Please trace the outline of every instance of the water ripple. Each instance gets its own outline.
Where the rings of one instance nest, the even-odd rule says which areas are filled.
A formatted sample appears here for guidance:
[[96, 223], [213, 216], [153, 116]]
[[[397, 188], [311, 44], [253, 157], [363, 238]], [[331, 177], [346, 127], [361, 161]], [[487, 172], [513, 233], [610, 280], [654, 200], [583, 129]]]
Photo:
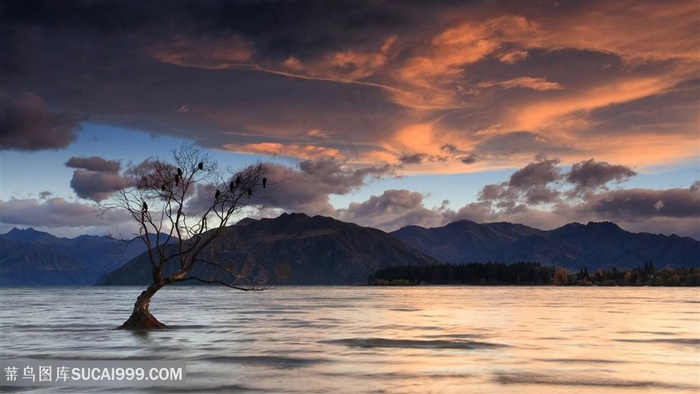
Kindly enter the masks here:
[[314, 359], [280, 356], [202, 356], [195, 359], [199, 360], [211, 362], [229, 364], [227, 363], [238, 364], [255, 364], [271, 366], [279, 368], [300, 368], [322, 363], [328, 363], [330, 360], [318, 358]]
[[627, 388], [664, 389], [689, 390], [699, 390], [700, 386], [640, 380], [618, 379], [609, 379], [598, 377], [573, 376], [569, 375], [565, 377], [525, 372], [518, 372], [514, 373], [499, 373], [495, 374], [494, 380], [503, 385], [518, 384], [553, 385], [554, 386], [576, 386], [599, 387]]
[[348, 338], [336, 340], [322, 341], [321, 343], [345, 345], [350, 347], [369, 348], [395, 348], [418, 349], [459, 349], [464, 350], [483, 349], [487, 349], [507, 346], [507, 345], [473, 341], [430, 340], [417, 340], [397, 339], [375, 338]]

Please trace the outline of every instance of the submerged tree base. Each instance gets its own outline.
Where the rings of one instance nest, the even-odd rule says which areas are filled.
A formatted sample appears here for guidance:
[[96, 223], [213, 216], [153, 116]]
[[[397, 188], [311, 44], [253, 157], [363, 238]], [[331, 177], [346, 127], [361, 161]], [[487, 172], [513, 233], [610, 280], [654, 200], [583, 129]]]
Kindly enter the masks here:
[[167, 329], [168, 327], [164, 324], [156, 319], [150, 312], [141, 312], [139, 313], [135, 312], [117, 329], [132, 330], [139, 330], [162, 329]]

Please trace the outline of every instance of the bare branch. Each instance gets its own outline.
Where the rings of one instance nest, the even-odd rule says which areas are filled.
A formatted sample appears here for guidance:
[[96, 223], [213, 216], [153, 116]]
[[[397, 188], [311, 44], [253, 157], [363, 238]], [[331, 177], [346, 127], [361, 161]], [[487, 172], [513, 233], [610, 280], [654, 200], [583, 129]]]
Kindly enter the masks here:
[[[217, 164], [211, 160], [208, 154], [190, 145], [184, 145], [173, 152], [173, 161], [151, 160], [127, 170], [125, 174], [133, 180], [128, 187], [117, 192], [105, 209], [121, 208], [130, 213], [138, 228], [138, 236], [148, 247], [148, 255], [153, 271], [154, 281], [181, 281], [195, 264], [202, 262], [218, 266], [234, 280], [239, 280], [243, 277], [220, 265], [198, 257], [206, 250], [212, 248], [212, 242], [222, 234], [224, 229], [235, 215], [244, 208], [254, 206], [262, 189], [274, 183], [267, 183], [266, 165], [258, 163], [237, 171], [231, 171], [226, 175], [221, 173]], [[177, 264], [177, 274], [167, 278], [163, 277], [166, 267]]]

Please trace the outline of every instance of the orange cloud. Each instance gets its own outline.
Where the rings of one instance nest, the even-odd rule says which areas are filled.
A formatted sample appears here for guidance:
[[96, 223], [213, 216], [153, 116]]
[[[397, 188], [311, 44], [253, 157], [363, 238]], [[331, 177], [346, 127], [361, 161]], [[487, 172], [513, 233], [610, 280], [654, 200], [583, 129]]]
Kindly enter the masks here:
[[[403, 64], [397, 65], [393, 78], [399, 91], [391, 93], [396, 102], [407, 107], [422, 108], [436, 107], [449, 108], [465, 107], [472, 98], [459, 93], [471, 90], [466, 81], [469, 75], [468, 66], [492, 55], [505, 64], [513, 64], [528, 57], [530, 48], [551, 51], [569, 49], [599, 52], [615, 55], [632, 65], [644, 62], [681, 61], [690, 63], [686, 70], [677, 67], [675, 71], [687, 76], [698, 72], [699, 68], [697, 62], [700, 37], [697, 33], [698, 8], [697, 2], [667, 2], [610, 2], [572, 15], [551, 19], [545, 13], [525, 16], [513, 15], [500, 16], [482, 21], [466, 21], [449, 27], [437, 35], [428, 43], [413, 51]], [[561, 85], [541, 83], [537, 78], [521, 77], [500, 86], [507, 87], [526, 87], [537, 90], [559, 89]], [[503, 49], [506, 44], [517, 48]]]
[[610, 105], [622, 103], [656, 94], [672, 86], [675, 81], [667, 80], [660, 78], [652, 77], [650, 78], [631, 78], [626, 80], [593, 87], [577, 92], [551, 99], [546, 99], [530, 105], [526, 105], [516, 109], [513, 122], [509, 125], [511, 129], [522, 130], [537, 130], [545, 128], [560, 128], [561, 124], [556, 123], [560, 117], [579, 111], [588, 111]]
[[580, 140], [581, 153], [578, 157], [581, 161], [586, 157], [595, 157], [599, 159], [632, 166], [649, 167], [661, 164], [670, 164], [674, 162], [697, 162], [700, 147], [697, 138], [694, 143], [689, 143], [688, 136], [682, 135], [661, 135], [649, 133], [644, 133], [632, 136], [622, 135], [608, 137], [604, 139]]
[[479, 87], [485, 87], [500, 86], [507, 89], [514, 88], [524, 88], [541, 91], [552, 90], [561, 90], [565, 88], [559, 83], [549, 81], [544, 78], [521, 77], [519, 78], [497, 82], [483, 82], [476, 85]]
[[322, 157], [332, 157], [339, 158], [343, 156], [338, 149], [313, 145], [281, 144], [283, 143], [264, 142], [266, 143], [240, 144], [226, 144], [221, 147], [230, 151], [239, 153], [258, 154], [273, 156], [279, 155], [304, 159], [310, 159]]
[[223, 39], [199, 39], [179, 36], [166, 42], [155, 43], [146, 49], [148, 55], [163, 62], [188, 67], [195, 67], [209, 69], [226, 69], [243, 64], [250, 64], [252, 53], [250, 45], [240, 38], [234, 36]]
[[[289, 126], [249, 127], [257, 121], [248, 121], [248, 129], [290, 143], [228, 144], [225, 148], [243, 152], [299, 157], [342, 156], [352, 162], [382, 161], [395, 164], [409, 156], [416, 165], [407, 165], [406, 169], [425, 172], [459, 172], [511, 166], [518, 161], [531, 159], [533, 152], [525, 150], [508, 153], [480, 154], [477, 163], [465, 164], [459, 160], [439, 161], [447, 154], [441, 148], [446, 143], [456, 144], [466, 156], [481, 142], [503, 133], [526, 131], [548, 138], [541, 146], [572, 147], [556, 154], [565, 162], [586, 159], [598, 152], [608, 154], [607, 160], [634, 164], [620, 156], [644, 160], [637, 152], [647, 152], [638, 136], [616, 137], [618, 148], [610, 146], [610, 139], [593, 136], [580, 140], [581, 134], [597, 125], [591, 117], [593, 111], [662, 94], [685, 80], [695, 79], [700, 69], [698, 54], [700, 37], [697, 33], [699, 9], [696, 1], [680, 2], [619, 2], [582, 4], [574, 13], [563, 10], [552, 17], [552, 7], [532, 7], [504, 15], [485, 11], [456, 13], [443, 17], [429, 36], [400, 36], [391, 32], [372, 48], [351, 47], [327, 52], [312, 60], [291, 55], [281, 62], [252, 64], [255, 49], [239, 38], [207, 42], [183, 38], [170, 43], [150, 47], [151, 56], [166, 62], [194, 67], [225, 68], [248, 66], [253, 70], [297, 78], [379, 87], [392, 103], [408, 108], [405, 119], [383, 130], [377, 142], [364, 133], [361, 141], [331, 146], [333, 136], [326, 130]], [[559, 69], [550, 74], [548, 68], [529, 69], [541, 57], [564, 57], [568, 52], [586, 58], [592, 53], [624, 69], [598, 80], [580, 77]], [[664, 152], [680, 157], [688, 157], [688, 144], [675, 137], [658, 141], [662, 148], [647, 155], [663, 161]], [[461, 123], [445, 125], [437, 121], [447, 113], [465, 115]], [[491, 125], [470, 123], [473, 113], [486, 111]], [[503, 68], [490, 73], [483, 72], [484, 64]], [[645, 134], [643, 139], [656, 141], [654, 136]], [[676, 135], [689, 133], [676, 129]], [[589, 78], [599, 70], [590, 70]]]
[[458, 107], [458, 86], [467, 65], [480, 61], [500, 48], [501, 42], [494, 36], [495, 32], [512, 24], [518, 25], [522, 23], [522, 18], [500, 18], [489, 23], [465, 23], [447, 29], [432, 39], [430, 43], [419, 49], [402, 64], [398, 66], [392, 77], [401, 88], [401, 92], [393, 92], [394, 101], [404, 106], [417, 108], [436, 107]]
[[304, 63], [296, 57], [289, 57], [282, 64], [282, 68], [287, 72], [300, 74], [302, 76], [344, 81], [357, 81], [372, 76], [380, 70], [387, 64], [389, 57], [389, 52], [397, 39], [397, 35], [386, 38], [381, 47], [378, 51], [361, 51], [349, 49], [349, 50], [333, 52], [320, 61], [316, 61]]
[[698, 27], [698, 5], [696, 1], [658, 2], [617, 1], [603, 3], [596, 7], [561, 20], [548, 28], [543, 22], [538, 29], [532, 31], [520, 40], [527, 46], [553, 49], [568, 48], [583, 49], [614, 54], [630, 62], [681, 59], [697, 61], [700, 37], [697, 33]]
[[507, 51], [502, 53], [497, 56], [500, 61], [507, 64], [511, 65], [519, 61], [526, 59], [530, 54], [526, 51], [518, 49], [513, 50]]

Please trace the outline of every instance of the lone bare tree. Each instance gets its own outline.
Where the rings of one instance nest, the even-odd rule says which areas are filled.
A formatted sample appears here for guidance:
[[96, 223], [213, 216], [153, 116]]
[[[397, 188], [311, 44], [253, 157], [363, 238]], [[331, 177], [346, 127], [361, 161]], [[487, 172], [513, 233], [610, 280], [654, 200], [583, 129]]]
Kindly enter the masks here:
[[[149, 161], [132, 169], [130, 174], [134, 180], [130, 186], [117, 192], [112, 199], [112, 206], [127, 210], [138, 225], [138, 237], [146, 244], [152, 271], [152, 282], [137, 298], [131, 316], [118, 328], [125, 329], [156, 329], [168, 328], [149, 312], [151, 298], [163, 287], [170, 284], [188, 281], [215, 283], [242, 290], [257, 289], [248, 285], [240, 285], [242, 270], [234, 271], [229, 264], [217, 260], [211, 252], [214, 243], [237, 211], [252, 204], [254, 197], [268, 183], [265, 177], [266, 167], [261, 162], [223, 177], [216, 163], [204, 152], [189, 145], [183, 145], [180, 149], [174, 150], [172, 163], [159, 160]], [[206, 264], [216, 268], [220, 275], [209, 279], [191, 275], [190, 270], [197, 264]]]

